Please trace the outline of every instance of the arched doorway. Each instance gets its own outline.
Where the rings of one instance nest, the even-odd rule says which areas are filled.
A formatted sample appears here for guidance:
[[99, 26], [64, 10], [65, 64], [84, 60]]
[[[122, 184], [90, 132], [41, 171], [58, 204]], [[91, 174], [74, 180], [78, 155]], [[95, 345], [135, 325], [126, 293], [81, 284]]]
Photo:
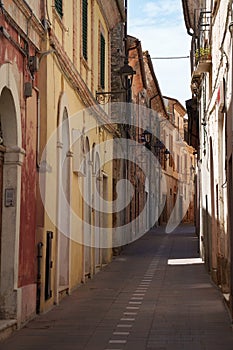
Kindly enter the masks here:
[[89, 204], [91, 203], [92, 193], [92, 177], [90, 153], [90, 146], [88, 137], [87, 136], [85, 140], [84, 149], [85, 157], [86, 181], [84, 181], [84, 190], [83, 192], [84, 196], [83, 201], [84, 199], [84, 272], [85, 278], [88, 277], [90, 278], [92, 273], [91, 268], [92, 264], [91, 247], [92, 242], [91, 239], [91, 227], [90, 229], [91, 221], [91, 208]]
[[70, 285], [70, 243], [70, 200], [71, 176], [70, 145], [70, 132], [68, 112], [67, 107], [68, 103], [65, 93], [61, 97], [59, 106], [58, 127], [57, 149], [58, 153], [57, 162], [57, 191], [58, 195], [57, 212], [57, 283], [56, 302], [59, 303], [59, 294], [62, 295], [62, 293], [69, 291]]
[[20, 107], [18, 93], [16, 83], [11, 70], [10, 64], [5, 64], [0, 69], [0, 114], [1, 136], [2, 137], [0, 149], [0, 201], [1, 199], [0, 214], [1, 219], [0, 226], [1, 243], [0, 250], [0, 319], [11, 319], [20, 317], [20, 311], [17, 309], [20, 304], [17, 294], [18, 287], [19, 247], [20, 212], [21, 186], [21, 166], [23, 162], [25, 153], [21, 148], [21, 124]]
[[102, 188], [101, 187], [100, 162], [100, 158], [98, 153], [96, 151], [94, 159], [93, 157], [94, 171], [94, 178], [95, 184], [94, 188], [95, 190], [93, 194], [94, 196], [95, 209], [94, 212], [94, 231], [95, 253], [95, 268], [100, 268], [102, 263], [101, 258], [102, 253], [101, 246], [101, 241], [100, 232], [101, 234], [100, 225], [101, 221], [100, 214], [100, 207], [101, 203], [100, 201]]
[[216, 203], [215, 195], [215, 191], [214, 170], [214, 163], [213, 146], [212, 137], [210, 137], [210, 185], [211, 205], [211, 219], [210, 217], [211, 225], [211, 253], [212, 251], [211, 257], [212, 277], [215, 282], [217, 282], [217, 230], [215, 214], [215, 201]]

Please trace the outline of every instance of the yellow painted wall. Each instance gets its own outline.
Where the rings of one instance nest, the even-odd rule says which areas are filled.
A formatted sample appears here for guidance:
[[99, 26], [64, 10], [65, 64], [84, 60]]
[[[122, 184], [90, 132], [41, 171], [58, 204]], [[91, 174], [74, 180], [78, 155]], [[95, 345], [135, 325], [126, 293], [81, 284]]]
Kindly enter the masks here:
[[[93, 29], [89, 28], [88, 45], [88, 59], [86, 63], [81, 55], [81, 16], [80, 12], [81, 6], [81, 1], [75, 1], [63, 2], [64, 6], [64, 15], [61, 20], [53, 6], [53, 0], [48, 1], [49, 18], [51, 23], [51, 28], [65, 52], [94, 95], [95, 91], [99, 89], [99, 52], [100, 30], [104, 31], [106, 44], [106, 89], [109, 85], [109, 69], [107, 65], [109, 61], [109, 42], [108, 29], [103, 16], [98, 5], [97, 1], [89, 1], [89, 24], [92, 23]], [[46, 107], [43, 107], [43, 123], [41, 133], [44, 145], [57, 127], [59, 108], [59, 103], [61, 96], [65, 96], [67, 103], [68, 116], [70, 121], [70, 135], [72, 139], [74, 129], [78, 132], [82, 133], [85, 138], [88, 137], [90, 146], [113, 138], [112, 134], [105, 130], [101, 134], [96, 119], [93, 115], [87, 115], [82, 112], [86, 107], [68, 80], [59, 64], [55, 53], [49, 53], [43, 60], [44, 69], [47, 73], [47, 80], [44, 84], [44, 95], [43, 100], [46, 101]], [[81, 243], [83, 236], [83, 227], [82, 220], [76, 221], [75, 216], [71, 216], [70, 229], [71, 242], [70, 243], [70, 256], [69, 289], [72, 290], [83, 280], [84, 268], [84, 249]], [[44, 229], [40, 229], [40, 235], [44, 245], [44, 254], [46, 245], [46, 231], [50, 230], [54, 232], [52, 257], [53, 261], [52, 276], [52, 286], [53, 294], [52, 298], [45, 303], [42, 292], [41, 303], [41, 310], [43, 311], [51, 307], [56, 300], [57, 272], [57, 242], [58, 234], [55, 223], [45, 213], [44, 222]], [[52, 174], [46, 174], [46, 186], [45, 205], [49, 207], [54, 217], [57, 218], [57, 204], [58, 200], [57, 179], [57, 158], [58, 150], [56, 142], [54, 144], [54, 152], [47, 157], [47, 161], [52, 168]], [[79, 148], [79, 154], [74, 154], [71, 158], [71, 175], [70, 173], [71, 184], [70, 191], [71, 209], [79, 218], [83, 219], [84, 211], [84, 204], [80, 189], [84, 180], [79, 173], [73, 171], [75, 159], [84, 157], [80, 146]], [[105, 165], [103, 170], [107, 178], [108, 194], [108, 201], [112, 200], [112, 189], [113, 167], [111, 163]], [[112, 250], [108, 249], [104, 251], [104, 262], [110, 261], [112, 254]], [[96, 249], [92, 248], [91, 253], [91, 271], [95, 272], [94, 259]], [[107, 217], [107, 223], [111, 228], [112, 224], [112, 214]], [[76, 3], [77, 16], [73, 16], [73, 4]], [[107, 147], [104, 152], [113, 152]], [[105, 153], [100, 154], [100, 158], [105, 158]], [[43, 264], [45, 264], [45, 256], [43, 256]], [[42, 288], [44, 288], [44, 281], [42, 281]], [[94, 235], [94, 229], [92, 229], [92, 235]], [[72, 145], [70, 150], [73, 151]], [[109, 239], [111, 243], [111, 236]]]

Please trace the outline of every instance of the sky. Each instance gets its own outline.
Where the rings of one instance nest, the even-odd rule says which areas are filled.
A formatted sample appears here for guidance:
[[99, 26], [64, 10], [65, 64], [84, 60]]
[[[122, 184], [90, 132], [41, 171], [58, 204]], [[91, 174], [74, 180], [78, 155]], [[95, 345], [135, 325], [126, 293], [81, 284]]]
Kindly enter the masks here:
[[[128, 0], [128, 34], [140, 39], [143, 51], [148, 50], [151, 58], [158, 57], [189, 56], [191, 41], [191, 37], [187, 34], [182, 9], [182, 0]], [[190, 70], [190, 63], [189, 58], [175, 60], [169, 59], [164, 60], [152, 59], [155, 73], [159, 83], [162, 94], [169, 97], [176, 98], [185, 108], [185, 101], [191, 98], [190, 81], [191, 81]]]

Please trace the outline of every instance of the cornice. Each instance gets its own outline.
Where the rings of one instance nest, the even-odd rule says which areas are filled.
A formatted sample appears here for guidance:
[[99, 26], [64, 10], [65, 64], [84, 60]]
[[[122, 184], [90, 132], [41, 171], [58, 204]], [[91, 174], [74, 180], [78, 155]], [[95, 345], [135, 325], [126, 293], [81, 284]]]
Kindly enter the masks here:
[[[97, 3], [99, 7], [109, 30], [111, 30], [119, 23], [124, 21], [124, 15], [122, 7], [119, 0], [111, 1], [111, 2], [108, 0], [97, 0]], [[114, 21], [114, 15], [113, 17], [114, 10], [114, 8], [117, 13], [118, 11], [118, 19]], [[109, 11], [109, 10], [108, 6], [112, 8], [112, 11]], [[108, 2], [107, 6], [103, 3]]]
[[43, 36], [45, 31], [40, 19], [39, 19], [30, 7], [25, 0], [13, 0], [15, 4], [23, 14], [26, 18], [28, 20], [33, 24], [32, 26], [35, 31], [36, 29], [37, 34], [41, 36]]
[[192, 28], [190, 21], [190, 15], [189, 11], [188, 4], [187, 0], [182, 0], [182, 4], [183, 10], [184, 19], [187, 31], [190, 30], [191, 26]]
[[29, 23], [30, 21], [30, 28], [31, 32], [33, 30], [35, 34], [34, 39], [33, 37], [28, 35], [27, 31], [18, 22], [16, 17], [10, 10], [7, 6], [3, 6], [2, 8], [2, 12], [5, 18], [6, 22], [10, 24], [18, 33], [25, 41], [29, 42], [33, 45], [39, 50], [40, 50], [40, 40], [44, 38], [45, 36], [45, 31], [43, 26], [40, 21], [35, 15], [25, 2], [26, 1], [20, 0], [13, 0], [15, 4], [16, 5], [14, 5], [17, 10], [24, 19], [25, 23]]

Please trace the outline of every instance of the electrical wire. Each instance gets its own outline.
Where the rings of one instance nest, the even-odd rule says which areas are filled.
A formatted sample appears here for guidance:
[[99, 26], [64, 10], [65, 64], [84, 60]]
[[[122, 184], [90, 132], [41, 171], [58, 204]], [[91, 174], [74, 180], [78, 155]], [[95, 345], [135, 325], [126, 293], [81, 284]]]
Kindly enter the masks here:
[[[186, 59], [191, 57], [189, 56], [166, 56], [162, 57], [150, 57], [151, 60], [162, 60], [177, 59]], [[136, 58], [140, 60], [143, 60], [144, 58], [143, 56], [142, 58], [135, 56], [130, 56], [127, 58], [132, 59], [136, 59]], [[135, 48], [131, 48], [129, 49], [133, 49]], [[122, 57], [124, 57], [123, 55]]]
[[161, 60], [160, 59], [162, 60], [167, 59], [186, 59], [191, 57], [189, 56], [172, 56], [174, 57], [170, 56], [172, 57], [151, 57], [151, 59]]

